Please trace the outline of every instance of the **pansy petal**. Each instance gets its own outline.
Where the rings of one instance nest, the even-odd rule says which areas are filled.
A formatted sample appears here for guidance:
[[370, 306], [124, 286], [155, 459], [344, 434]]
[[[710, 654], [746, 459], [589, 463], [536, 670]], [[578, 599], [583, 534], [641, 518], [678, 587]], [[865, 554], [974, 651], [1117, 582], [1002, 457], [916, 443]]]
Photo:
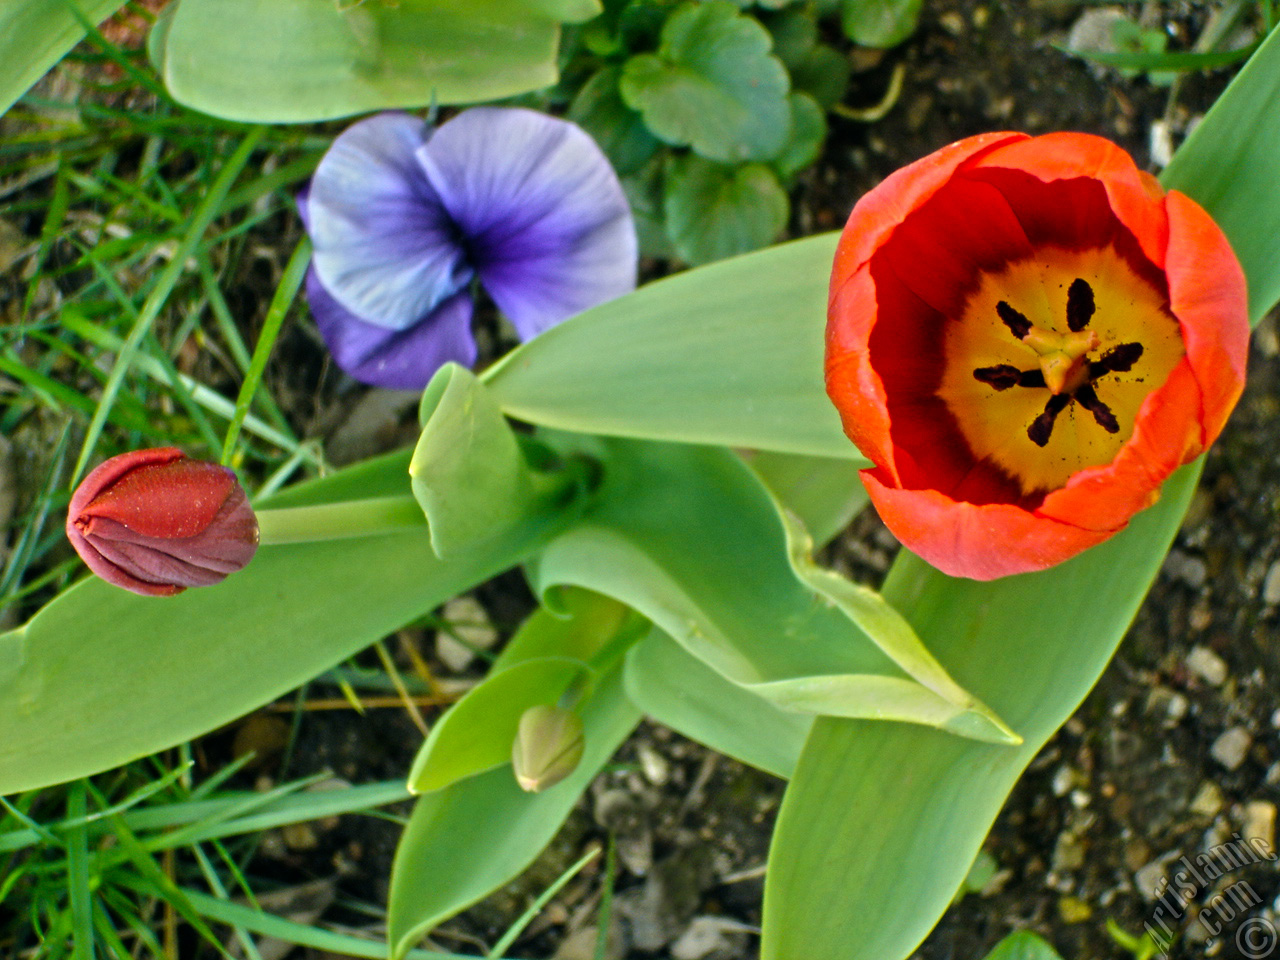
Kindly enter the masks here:
[[308, 299], [318, 327], [339, 367], [356, 379], [371, 385], [395, 389], [422, 389], [439, 367], [451, 360], [468, 367], [476, 361], [477, 349], [470, 327], [472, 304], [470, 293], [465, 290], [446, 300], [417, 323], [400, 332], [364, 322], [348, 311], [329, 294], [315, 270], [310, 269], [306, 281]]
[[383, 113], [358, 122], [338, 136], [318, 166], [304, 200], [314, 252], [312, 262], [328, 293], [346, 310], [373, 325], [392, 330], [405, 330], [465, 287], [473, 276], [459, 235], [418, 162], [417, 152], [424, 142], [424, 121], [407, 114]]
[[956, 501], [934, 490], [908, 490], [888, 486], [878, 470], [862, 471], [864, 484], [881, 518], [904, 546], [947, 575], [983, 580], [1046, 569], [1110, 537], [1115, 531], [1092, 531], [1044, 517], [1010, 504], [977, 504]]
[[638, 246], [628, 201], [608, 161], [590, 136], [574, 124], [525, 109], [473, 108], [444, 123], [418, 153], [421, 164], [447, 212], [465, 237], [472, 261], [483, 285], [523, 339], [528, 339], [562, 319], [635, 288]]

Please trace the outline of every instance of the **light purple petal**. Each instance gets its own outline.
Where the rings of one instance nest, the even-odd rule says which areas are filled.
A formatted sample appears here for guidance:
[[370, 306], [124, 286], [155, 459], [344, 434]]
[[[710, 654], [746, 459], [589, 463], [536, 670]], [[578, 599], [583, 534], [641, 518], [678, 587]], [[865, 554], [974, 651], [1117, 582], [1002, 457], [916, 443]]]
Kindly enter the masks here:
[[445, 209], [466, 238], [471, 262], [488, 292], [525, 340], [571, 315], [635, 288], [638, 246], [629, 205], [611, 165], [589, 135], [574, 124], [528, 110], [505, 108], [472, 108], [444, 123], [418, 151], [420, 162]]
[[473, 307], [470, 291], [464, 290], [440, 304], [428, 315], [407, 329], [396, 331], [364, 322], [341, 306], [329, 293], [314, 268], [308, 270], [306, 281], [307, 296], [318, 327], [338, 366], [354, 378], [368, 384], [394, 389], [422, 389], [439, 367], [451, 360], [469, 368], [476, 361], [477, 347], [470, 326]]
[[424, 121], [404, 113], [382, 113], [358, 122], [338, 136], [319, 164], [302, 202], [314, 249], [313, 264], [330, 295], [348, 311], [370, 324], [394, 330], [405, 330], [466, 287], [473, 275], [456, 229], [423, 172], [415, 154], [425, 141]]

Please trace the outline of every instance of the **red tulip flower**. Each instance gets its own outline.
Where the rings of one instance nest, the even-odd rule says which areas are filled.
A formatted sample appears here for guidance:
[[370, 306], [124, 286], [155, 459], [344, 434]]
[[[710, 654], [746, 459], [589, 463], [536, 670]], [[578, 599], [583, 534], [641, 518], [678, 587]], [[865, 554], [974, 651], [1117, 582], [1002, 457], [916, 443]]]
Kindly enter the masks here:
[[109, 459], [90, 472], [71, 497], [66, 528], [68, 539], [92, 571], [109, 583], [143, 595], [174, 595], [188, 587], [212, 585], [244, 567], [255, 554], [259, 537], [258, 523], [234, 472], [217, 464], [191, 460], [174, 447], [131, 452]]
[[849, 437], [875, 465], [861, 474], [880, 516], [904, 545], [947, 574], [983, 580], [1050, 567], [1108, 538], [1158, 498], [1162, 481], [1213, 443], [1243, 389], [1248, 333], [1245, 277], [1223, 234], [1201, 208], [1176, 190], [1166, 193], [1118, 147], [1096, 136], [1062, 133], [1036, 137], [1002, 132], [961, 140], [891, 175], [856, 205], [839, 243], [831, 282], [826, 361], [826, 385]]

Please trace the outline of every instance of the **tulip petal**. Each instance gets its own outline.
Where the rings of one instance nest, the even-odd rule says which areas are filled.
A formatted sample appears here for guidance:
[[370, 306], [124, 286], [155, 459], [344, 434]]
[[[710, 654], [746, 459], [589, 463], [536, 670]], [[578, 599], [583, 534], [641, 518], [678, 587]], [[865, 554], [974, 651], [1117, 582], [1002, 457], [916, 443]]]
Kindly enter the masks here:
[[[989, 169], [1004, 169], [1028, 174], [1045, 183], [1086, 178], [1100, 184], [1105, 193], [1112, 213], [1138, 241], [1145, 256], [1158, 268], [1163, 268], [1169, 228], [1163, 207], [1153, 200], [1147, 181], [1126, 152], [1104, 138], [1086, 134], [1062, 132], [1004, 144], [974, 160], [966, 170], [967, 174]], [[1060, 203], [1020, 205], [1010, 196], [1016, 211], [1033, 221], [1046, 215], [1054, 220], [1041, 229], [1033, 222], [1023, 221], [1033, 244], [1046, 232], [1060, 234], [1066, 221], [1059, 218], [1077, 216], [1086, 209]], [[1080, 241], [1080, 246], [1099, 245], [1090, 239]]]
[[472, 275], [458, 231], [419, 164], [417, 152], [424, 142], [424, 122], [408, 114], [383, 113], [358, 122], [338, 136], [317, 167], [304, 202], [314, 249], [313, 264], [330, 296], [348, 312], [370, 324], [397, 331], [408, 328], [466, 287]]
[[524, 109], [473, 108], [444, 123], [417, 154], [434, 191], [466, 239], [470, 257], [483, 285], [523, 339], [528, 339], [562, 319], [635, 288], [638, 247], [628, 201], [607, 159], [589, 135], [573, 124]]
[[316, 323], [338, 367], [363, 383], [394, 389], [422, 389], [440, 366], [452, 360], [469, 367], [476, 361], [477, 347], [470, 328], [473, 307], [470, 291], [463, 290], [438, 305], [417, 323], [403, 330], [394, 330], [364, 322], [341, 305], [328, 292], [315, 269], [310, 269], [306, 281], [307, 296]]
[[1111, 537], [1117, 530], [1092, 531], [1045, 517], [1011, 504], [976, 504], [956, 501], [936, 491], [900, 489], [887, 485], [878, 470], [862, 471], [863, 482], [881, 518], [905, 547], [948, 575], [984, 580], [1045, 569]]
[[1199, 205], [1175, 190], [1165, 197], [1170, 226], [1170, 239], [1166, 260], [1171, 310], [1182, 327], [1187, 357], [1203, 395], [1202, 448], [1214, 442], [1243, 390], [1250, 332], [1245, 274], [1222, 231]]
[[958, 168], [998, 146], [1027, 139], [1027, 134], [1004, 132], [974, 136], [949, 145], [893, 173], [858, 201], [845, 228], [837, 251], [832, 274], [832, 295], [882, 246], [889, 235], [910, 213], [924, 204], [944, 185], [949, 182]]

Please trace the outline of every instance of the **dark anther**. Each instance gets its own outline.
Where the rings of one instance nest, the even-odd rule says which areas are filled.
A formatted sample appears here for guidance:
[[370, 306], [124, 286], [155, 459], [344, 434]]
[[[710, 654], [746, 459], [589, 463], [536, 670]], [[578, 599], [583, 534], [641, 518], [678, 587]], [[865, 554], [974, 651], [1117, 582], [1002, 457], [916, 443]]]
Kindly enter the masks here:
[[1002, 300], [997, 303], [997, 312], [1000, 318], [1006, 325], [1017, 339], [1021, 340], [1027, 336], [1031, 329], [1031, 323], [1025, 316], [1010, 305], [1007, 301]]
[[1097, 395], [1091, 384], [1085, 384], [1076, 391], [1074, 398], [1079, 404], [1091, 413], [1099, 426], [1109, 433], [1113, 434], [1119, 432], [1119, 425], [1113, 413]]
[[1032, 423], [1028, 428], [1027, 435], [1037, 446], [1044, 447], [1050, 438], [1055, 420], [1059, 413], [1069, 405], [1072, 399], [1071, 395], [1063, 393], [1050, 396], [1043, 411]]
[[992, 387], [998, 391], [1002, 391], [1018, 384], [1023, 372], [1011, 365], [1003, 364], [995, 366], [975, 369], [973, 373], [975, 379]]
[[1091, 362], [1089, 372], [1090, 379], [1095, 379], [1107, 373], [1120, 372], [1128, 372], [1144, 353], [1142, 344], [1134, 342], [1119, 345], [1107, 351], [1099, 360]]
[[1083, 278], [1077, 278], [1069, 285], [1067, 304], [1067, 324], [1070, 331], [1079, 332], [1083, 330], [1093, 316], [1095, 311], [1094, 293], [1090, 285]]
[[973, 373], [975, 379], [992, 387], [998, 391], [1002, 391], [1016, 385], [1029, 388], [1046, 386], [1043, 372], [1039, 368], [1023, 371], [1012, 365], [1003, 364], [995, 366], [975, 369]]

